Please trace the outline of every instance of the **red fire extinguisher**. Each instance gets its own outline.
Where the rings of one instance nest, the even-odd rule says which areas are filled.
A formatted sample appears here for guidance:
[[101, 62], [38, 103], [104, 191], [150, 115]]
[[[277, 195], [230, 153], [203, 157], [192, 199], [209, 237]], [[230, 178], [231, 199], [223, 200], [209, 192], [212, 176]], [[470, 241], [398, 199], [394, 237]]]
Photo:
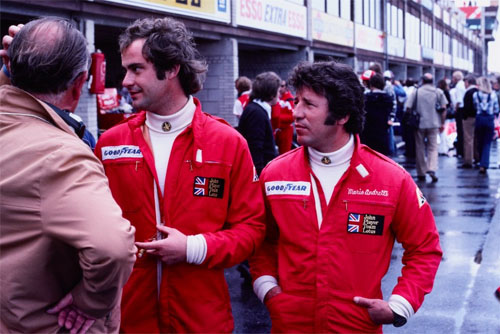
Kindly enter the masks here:
[[92, 61], [91, 70], [92, 80], [90, 90], [91, 93], [98, 94], [104, 93], [105, 85], [106, 62], [104, 54], [98, 49], [96, 52], [91, 55]]

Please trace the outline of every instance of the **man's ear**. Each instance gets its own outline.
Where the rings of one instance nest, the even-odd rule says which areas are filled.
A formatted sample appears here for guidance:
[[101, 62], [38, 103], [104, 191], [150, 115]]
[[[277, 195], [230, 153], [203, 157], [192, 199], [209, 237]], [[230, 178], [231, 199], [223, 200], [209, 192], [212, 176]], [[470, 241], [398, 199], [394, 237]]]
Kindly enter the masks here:
[[350, 117], [350, 115], [349, 115], [345, 116], [345, 117], [338, 120], [337, 119], [337, 124], [342, 125], [346, 124], [348, 121]]
[[170, 70], [166, 72], [167, 79], [170, 79], [168, 80], [175, 78], [178, 74], [180, 70], [180, 66], [178, 63], [177, 65], [173, 65], [175, 66]]
[[80, 73], [71, 85], [70, 90], [71, 90], [72, 106], [71, 111], [75, 111], [74, 110], [78, 104], [78, 102], [80, 98], [83, 86], [86, 82], [88, 76], [88, 72], [86, 71], [81, 73]]

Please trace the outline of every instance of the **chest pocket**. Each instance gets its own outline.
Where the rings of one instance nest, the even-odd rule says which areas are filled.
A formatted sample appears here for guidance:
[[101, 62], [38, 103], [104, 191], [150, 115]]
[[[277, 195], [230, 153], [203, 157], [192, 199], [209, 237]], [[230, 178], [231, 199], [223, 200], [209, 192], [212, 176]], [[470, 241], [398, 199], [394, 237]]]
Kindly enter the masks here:
[[[143, 159], [134, 160], [116, 161], [117, 160], [105, 161], [103, 163], [106, 174], [108, 178], [113, 197], [121, 208], [124, 214], [137, 212], [143, 205], [145, 195], [143, 190], [149, 188], [145, 187], [146, 184], [148, 171], [146, 171], [145, 164]], [[151, 184], [153, 182], [151, 177]]]
[[[182, 224], [183, 230], [193, 234], [198, 233], [200, 226], [199, 222], [203, 222], [203, 231], [216, 231], [222, 228], [226, 219], [228, 209], [231, 184], [230, 180], [232, 165], [228, 163], [216, 161], [206, 161], [199, 167], [192, 167], [188, 160], [178, 176], [179, 191], [175, 194], [174, 205], [171, 206], [171, 216], [177, 218], [172, 220], [177, 223]], [[187, 219], [181, 222], [180, 220]]]
[[379, 251], [388, 244], [388, 239], [392, 237], [390, 229], [395, 209], [395, 205], [389, 203], [385, 203], [354, 201], [344, 201], [345, 209], [340, 216], [339, 228], [341, 233], [344, 237], [346, 248], [355, 253], [371, 253]]

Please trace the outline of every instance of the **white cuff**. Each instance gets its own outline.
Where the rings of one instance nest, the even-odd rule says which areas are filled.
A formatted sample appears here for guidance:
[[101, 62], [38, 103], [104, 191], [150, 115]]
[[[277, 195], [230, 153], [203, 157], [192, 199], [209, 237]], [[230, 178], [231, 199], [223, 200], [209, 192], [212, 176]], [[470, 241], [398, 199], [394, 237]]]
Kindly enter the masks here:
[[276, 278], [272, 276], [268, 275], [264, 275], [259, 277], [254, 281], [253, 288], [255, 293], [259, 299], [263, 302], [267, 292], [276, 286], [278, 286]]
[[393, 295], [395, 294], [391, 295], [388, 301], [390, 307], [392, 311], [403, 317], [407, 320], [414, 314], [414, 311], [410, 303], [403, 297], [399, 295]]
[[205, 239], [202, 234], [198, 234], [193, 236], [187, 236], [187, 240], [186, 261], [187, 263], [199, 265], [205, 260], [207, 252], [207, 244]]

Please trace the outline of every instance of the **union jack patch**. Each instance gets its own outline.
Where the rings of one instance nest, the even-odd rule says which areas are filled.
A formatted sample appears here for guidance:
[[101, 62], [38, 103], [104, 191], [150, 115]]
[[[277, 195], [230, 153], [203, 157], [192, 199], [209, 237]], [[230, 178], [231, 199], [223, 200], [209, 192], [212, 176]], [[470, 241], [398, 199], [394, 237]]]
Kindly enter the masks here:
[[347, 232], [350, 233], [355, 233], [373, 235], [383, 235], [384, 223], [385, 217], [382, 215], [366, 214], [352, 213], [348, 213]]
[[223, 198], [225, 180], [221, 178], [217, 178], [196, 176], [194, 180], [193, 191], [193, 195], [196, 196], [204, 197]]

